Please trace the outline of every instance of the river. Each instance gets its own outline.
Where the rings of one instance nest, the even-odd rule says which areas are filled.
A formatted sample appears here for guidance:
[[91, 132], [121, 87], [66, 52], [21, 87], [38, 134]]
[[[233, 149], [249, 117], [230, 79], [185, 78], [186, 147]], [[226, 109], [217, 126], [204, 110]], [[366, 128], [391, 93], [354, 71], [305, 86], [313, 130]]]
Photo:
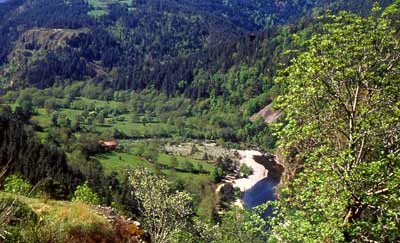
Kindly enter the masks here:
[[[279, 183], [279, 179], [276, 178], [281, 176], [276, 173], [282, 173], [283, 168], [280, 168], [281, 166], [271, 159], [272, 157], [267, 158], [264, 155], [257, 151], [251, 150], [244, 151], [238, 151], [240, 158], [240, 164], [245, 164], [253, 169], [253, 174], [247, 178], [243, 178], [235, 180], [233, 184], [236, 187], [240, 188], [243, 196], [242, 199], [246, 208], [252, 208], [270, 201], [276, 200], [276, 192], [275, 188]], [[264, 164], [268, 164], [270, 168], [270, 171], [266, 169], [264, 165], [256, 161], [256, 157], [260, 160], [264, 160]], [[278, 170], [275, 168], [279, 168]]]
[[264, 178], [258, 182], [250, 189], [245, 191], [243, 194], [242, 200], [247, 208], [252, 208], [258, 206], [267, 202], [276, 200], [276, 193], [275, 188], [278, 184], [278, 182], [273, 180], [269, 178]]

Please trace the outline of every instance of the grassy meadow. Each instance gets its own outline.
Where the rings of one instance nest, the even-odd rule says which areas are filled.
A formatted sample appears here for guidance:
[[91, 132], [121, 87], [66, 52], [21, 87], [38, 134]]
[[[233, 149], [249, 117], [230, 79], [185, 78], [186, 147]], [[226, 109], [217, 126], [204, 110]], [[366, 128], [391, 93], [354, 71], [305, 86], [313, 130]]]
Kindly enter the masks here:
[[[40, 95], [32, 95], [28, 90], [25, 94], [32, 97], [32, 112], [31, 123], [35, 124], [37, 136], [44, 142], [54, 141], [59, 144], [63, 144], [63, 148], [73, 164], [78, 164], [85, 159], [79, 159], [80, 154], [74, 151], [77, 147], [96, 146], [99, 140], [118, 139], [119, 145], [116, 150], [89, 152], [89, 159], [96, 161], [100, 164], [107, 176], [116, 171], [118, 178], [123, 179], [127, 172], [142, 167], [148, 168], [157, 174], [164, 175], [177, 190], [186, 190], [192, 195], [197, 215], [204, 218], [212, 217], [215, 204], [214, 192], [215, 188], [215, 165], [212, 159], [201, 159], [205, 151], [200, 151], [196, 154], [182, 154], [177, 151], [167, 151], [166, 144], [181, 144], [183, 135], [191, 130], [196, 131], [197, 127], [204, 129], [201, 125], [194, 127], [183, 126], [176, 114], [179, 110], [168, 108], [169, 104], [165, 104], [165, 110], [158, 110], [153, 107], [154, 103], [150, 101], [141, 102], [146, 98], [138, 98], [139, 103], [123, 101], [117, 101], [120, 99], [106, 100], [94, 99], [78, 96], [71, 99], [52, 97], [48, 99], [42, 99]], [[23, 99], [13, 98], [8, 103], [14, 110], [18, 106], [24, 106]], [[85, 136], [92, 139], [85, 141]]]

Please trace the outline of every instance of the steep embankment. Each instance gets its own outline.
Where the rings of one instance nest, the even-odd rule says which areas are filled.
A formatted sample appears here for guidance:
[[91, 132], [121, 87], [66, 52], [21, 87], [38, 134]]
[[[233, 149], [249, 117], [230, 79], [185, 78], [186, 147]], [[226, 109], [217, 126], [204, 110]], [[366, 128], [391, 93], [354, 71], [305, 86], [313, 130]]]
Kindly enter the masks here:
[[[77, 242], [125, 242], [130, 243], [143, 242], [147, 242], [144, 231], [140, 228], [138, 223], [122, 216], [112, 209], [98, 206], [92, 206], [79, 202], [74, 202], [25, 197], [20, 195], [15, 196], [7, 193], [0, 193], [0, 211], [6, 209], [13, 221], [18, 222], [7, 228], [8, 231], [19, 230], [23, 240], [27, 232], [33, 237], [37, 235], [44, 242]], [[31, 215], [28, 219], [21, 207], [16, 205], [26, 205], [25, 211], [32, 211]]]
[[278, 110], [273, 109], [272, 104], [269, 104], [257, 113], [252, 116], [251, 116], [250, 120], [253, 121], [254, 121], [259, 118], [261, 118], [267, 123], [272, 123], [278, 120], [282, 113]]

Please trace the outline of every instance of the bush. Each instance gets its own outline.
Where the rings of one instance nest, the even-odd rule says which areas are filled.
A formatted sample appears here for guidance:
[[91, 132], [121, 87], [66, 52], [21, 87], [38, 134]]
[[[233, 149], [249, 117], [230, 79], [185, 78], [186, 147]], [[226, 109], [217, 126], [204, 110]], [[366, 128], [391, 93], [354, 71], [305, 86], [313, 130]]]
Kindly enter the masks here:
[[187, 171], [188, 172], [193, 172], [194, 170], [194, 166], [191, 162], [187, 161], [183, 163], [183, 170]]
[[159, 154], [159, 145], [155, 143], [148, 143], [150, 144], [145, 144], [144, 150], [141, 156], [150, 162], [156, 162], [158, 158]]
[[68, 242], [63, 238], [62, 229], [59, 225], [54, 222], [41, 222], [39, 223], [30, 221], [25, 224], [11, 227], [10, 226], [6, 227], [8, 233], [5, 238], [4, 243], [27, 242], [50, 242], [48, 243]]
[[229, 208], [230, 203], [234, 201], [235, 199], [235, 190], [232, 184], [228, 183], [225, 183], [222, 187], [220, 191], [220, 195], [221, 205], [223, 208]]
[[77, 187], [74, 193], [74, 197], [73, 197], [72, 201], [77, 201], [89, 204], [96, 205], [100, 204], [100, 200], [98, 196], [89, 186], [87, 182], [84, 183], [84, 184]]
[[5, 179], [4, 190], [6, 192], [14, 194], [28, 195], [29, 194], [32, 187], [32, 185], [19, 175], [11, 175]]
[[241, 177], [245, 177], [246, 178], [254, 173], [253, 169], [245, 164], [242, 164], [240, 167], [240, 175]]
[[215, 167], [211, 174], [215, 182], [217, 183], [221, 182], [221, 180], [223, 176], [223, 171], [221, 167]]
[[148, 169], [139, 169], [133, 171], [129, 179], [132, 186], [135, 190], [133, 192], [139, 204], [139, 209], [143, 218], [143, 222], [151, 237], [151, 242], [170, 242], [173, 235], [176, 231], [182, 229], [189, 221], [193, 217], [192, 198], [188, 193], [176, 191], [172, 190], [171, 183], [164, 178], [153, 174]]
[[2, 224], [11, 225], [17, 225], [25, 223], [31, 221], [37, 221], [37, 216], [34, 212], [29, 206], [22, 202], [11, 197], [0, 197], [0, 214], [1, 222]]

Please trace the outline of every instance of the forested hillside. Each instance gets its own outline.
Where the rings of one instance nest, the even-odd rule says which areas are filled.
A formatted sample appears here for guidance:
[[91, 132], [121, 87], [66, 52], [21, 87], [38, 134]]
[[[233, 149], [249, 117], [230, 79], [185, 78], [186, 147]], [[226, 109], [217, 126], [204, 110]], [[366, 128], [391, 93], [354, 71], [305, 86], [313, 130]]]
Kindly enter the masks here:
[[[238, 243], [246, 242], [396, 242], [400, 240], [399, 182], [400, 132], [399, 84], [400, 50], [400, 1], [386, 0], [212, 0], [207, 1], [189, 0], [0, 0], [0, 242], [194, 242]], [[245, 200], [246, 192], [268, 190], [269, 198], [249, 206]], [[245, 181], [242, 192], [239, 180]]]
[[[15, 87], [28, 85], [43, 88], [76, 80], [94, 79], [98, 83], [102, 83], [114, 89], [130, 89], [141, 90], [148, 87], [153, 87], [168, 94], [179, 92], [193, 93], [193, 89], [201, 95], [208, 95], [201, 91], [202, 87], [197, 87], [196, 77], [203, 71], [210, 73], [225, 72], [239, 62], [250, 59], [254, 62], [262, 58], [250, 55], [258, 52], [270, 58], [281, 56], [269, 42], [271, 38], [277, 38], [281, 31], [273, 27], [280, 23], [284, 23], [310, 15], [314, 7], [354, 10], [358, 12], [369, 12], [372, 2], [358, 1], [345, 2], [335, 1], [288, 1], [284, 2], [272, 1], [235, 1], [221, 2], [217, 1], [200, 3], [196, 1], [137, 1], [126, 4], [125, 2], [101, 5], [107, 13], [93, 18], [88, 13], [97, 6], [92, 2], [74, 1], [70, 2], [41, 0], [32, 2], [16, 1], [3, 3], [2, 9], [6, 12], [0, 25], [1, 39], [0, 63], [3, 63], [3, 85]], [[67, 42], [49, 49], [49, 45], [40, 45], [40, 36], [45, 36], [52, 28], [64, 32], [78, 31], [80, 35], [74, 35], [59, 41]], [[256, 19], [268, 20], [269, 24], [259, 24]], [[264, 37], [253, 43], [254, 35]], [[263, 54], [265, 48], [270, 50], [267, 56]], [[35, 36], [29, 30], [37, 29]], [[382, 1], [383, 6], [391, 1]], [[50, 40], [57, 41], [57, 35]], [[239, 46], [238, 41], [245, 44]], [[262, 29], [269, 30], [263, 33]]]

